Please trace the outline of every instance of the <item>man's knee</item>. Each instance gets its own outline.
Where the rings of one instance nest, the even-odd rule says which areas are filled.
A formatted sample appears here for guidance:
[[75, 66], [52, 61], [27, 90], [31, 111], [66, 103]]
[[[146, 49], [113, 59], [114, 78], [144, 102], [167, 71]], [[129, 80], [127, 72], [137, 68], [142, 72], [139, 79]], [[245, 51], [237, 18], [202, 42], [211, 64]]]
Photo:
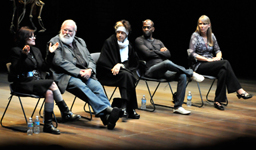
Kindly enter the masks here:
[[179, 80], [186, 81], [187, 81], [187, 77], [186, 74], [180, 74], [179, 76]]
[[172, 64], [174, 63], [170, 60], [167, 59], [162, 62], [166, 65]]

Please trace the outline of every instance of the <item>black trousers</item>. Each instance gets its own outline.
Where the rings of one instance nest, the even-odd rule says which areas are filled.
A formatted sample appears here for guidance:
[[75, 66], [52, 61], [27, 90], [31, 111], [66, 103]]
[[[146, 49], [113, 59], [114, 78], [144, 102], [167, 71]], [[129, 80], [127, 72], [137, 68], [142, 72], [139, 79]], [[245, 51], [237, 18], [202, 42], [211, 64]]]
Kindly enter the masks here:
[[225, 102], [226, 98], [226, 88], [228, 91], [228, 93], [232, 93], [235, 92], [241, 88], [241, 86], [237, 78], [234, 73], [229, 61], [225, 60], [221, 60], [219, 61], [209, 62], [205, 62], [201, 63], [196, 72], [203, 75], [210, 75], [215, 77], [218, 79], [216, 92], [215, 93], [215, 101], [218, 102]]

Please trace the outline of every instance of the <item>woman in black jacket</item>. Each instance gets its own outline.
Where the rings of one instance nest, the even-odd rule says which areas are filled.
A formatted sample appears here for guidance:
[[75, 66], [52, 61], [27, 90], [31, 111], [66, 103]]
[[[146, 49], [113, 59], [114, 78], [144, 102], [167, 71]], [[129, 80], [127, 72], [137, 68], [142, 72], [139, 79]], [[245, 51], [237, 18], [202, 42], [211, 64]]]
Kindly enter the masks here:
[[[44, 125], [43, 131], [46, 132], [56, 134], [60, 134], [60, 131], [52, 125], [52, 116], [54, 104], [54, 98], [61, 112], [63, 121], [67, 121], [74, 120], [80, 118], [80, 116], [76, 115], [69, 111], [69, 109], [63, 99], [58, 87], [52, 79], [46, 79], [48, 69], [47, 65], [44, 60], [40, 51], [38, 48], [34, 47], [36, 38], [34, 34], [34, 31], [26, 27], [22, 27], [19, 31], [17, 35], [17, 46], [11, 49], [11, 64], [9, 76], [9, 81], [13, 82], [11, 86], [15, 91], [38, 95], [45, 96]], [[49, 51], [53, 51], [58, 47], [58, 43], [54, 45], [49, 47]]]

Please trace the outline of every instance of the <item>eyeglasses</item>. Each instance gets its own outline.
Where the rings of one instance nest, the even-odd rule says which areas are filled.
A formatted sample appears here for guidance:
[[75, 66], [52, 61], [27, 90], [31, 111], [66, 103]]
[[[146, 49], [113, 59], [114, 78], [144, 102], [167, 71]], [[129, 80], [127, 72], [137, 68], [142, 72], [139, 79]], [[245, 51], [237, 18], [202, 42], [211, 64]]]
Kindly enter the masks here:
[[33, 36], [29, 36], [29, 39], [33, 39], [36, 38], [36, 35], [31, 35]]

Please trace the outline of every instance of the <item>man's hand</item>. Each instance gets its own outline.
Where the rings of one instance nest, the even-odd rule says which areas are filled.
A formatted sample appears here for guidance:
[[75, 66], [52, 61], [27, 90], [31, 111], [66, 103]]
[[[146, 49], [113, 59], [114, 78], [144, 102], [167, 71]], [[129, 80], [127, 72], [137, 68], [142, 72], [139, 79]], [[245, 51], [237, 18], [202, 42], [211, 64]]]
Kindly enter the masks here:
[[58, 42], [56, 43], [52, 46], [52, 43], [49, 44], [49, 51], [52, 53], [58, 48], [59, 44]]
[[80, 71], [80, 75], [81, 77], [86, 79], [87, 80], [91, 77], [92, 71], [92, 69], [83, 69], [81, 70]]
[[162, 52], [169, 50], [165, 47], [164, 47], [159, 50]]

